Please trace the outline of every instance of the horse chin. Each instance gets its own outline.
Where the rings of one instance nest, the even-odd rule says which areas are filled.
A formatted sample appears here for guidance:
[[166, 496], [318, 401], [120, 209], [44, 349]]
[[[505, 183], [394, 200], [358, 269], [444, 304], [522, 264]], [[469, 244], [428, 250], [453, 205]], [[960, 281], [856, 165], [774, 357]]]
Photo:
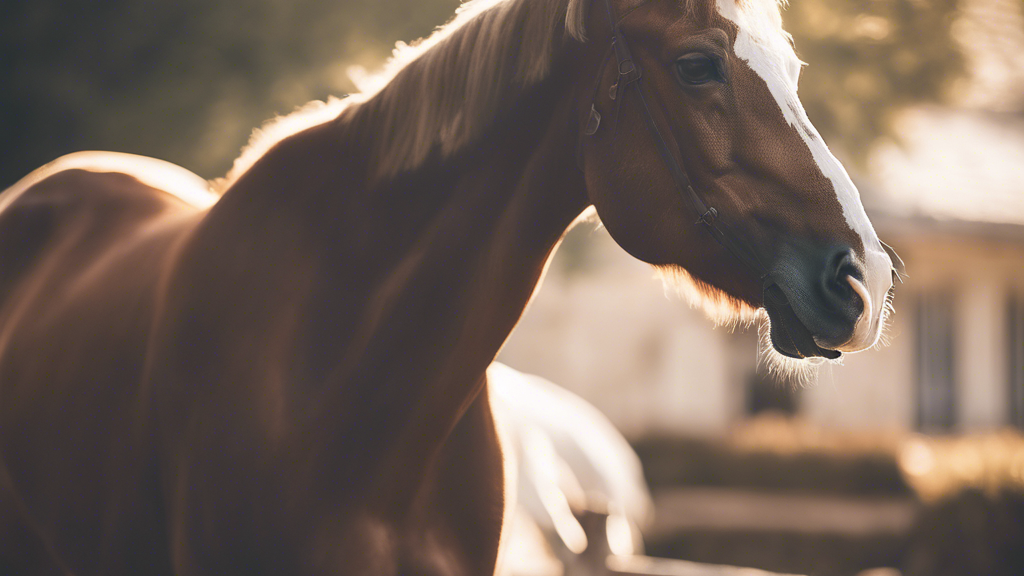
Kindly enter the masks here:
[[798, 322], [793, 324], [777, 321], [770, 321], [770, 337], [773, 348], [779, 353], [787, 357], [796, 359], [815, 358], [838, 359], [842, 355], [841, 351], [820, 347], [806, 328]]
[[[820, 365], [827, 363], [842, 363], [841, 354], [830, 349], [818, 347], [818, 350], [827, 353], [833, 353], [827, 356], [820, 354], [810, 355], [801, 353], [795, 348], [780, 347], [773, 338], [773, 333], [780, 336], [780, 321], [771, 317], [765, 308], [760, 308], [758, 317], [759, 351], [759, 365], [769, 373], [774, 375], [782, 382], [798, 387], [812, 385], [816, 380]], [[788, 329], [782, 327], [787, 338], [789, 334]]]
[[814, 336], [800, 320], [785, 297], [777, 287], [766, 289], [764, 304], [769, 320], [769, 333], [772, 346], [778, 353], [789, 358], [801, 359], [810, 358], [824, 358], [832, 360], [840, 358], [842, 354], [840, 351], [821, 347], [815, 340]]

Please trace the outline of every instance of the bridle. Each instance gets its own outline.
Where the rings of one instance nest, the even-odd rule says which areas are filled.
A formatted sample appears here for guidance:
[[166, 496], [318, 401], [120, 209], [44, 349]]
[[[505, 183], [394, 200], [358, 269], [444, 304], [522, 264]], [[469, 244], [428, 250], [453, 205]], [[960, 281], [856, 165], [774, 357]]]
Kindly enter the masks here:
[[[615, 132], [617, 132], [619, 112], [629, 87], [633, 86], [640, 103], [640, 110], [659, 153], [670, 172], [684, 201], [691, 205], [697, 217], [695, 224], [702, 225], [714, 239], [757, 275], [762, 282], [768, 283], [770, 274], [752, 249], [720, 218], [718, 210], [705, 201], [694, 189], [688, 177], [670, 150], [652, 115], [646, 99], [641, 81], [642, 73], [633, 58], [618, 23], [613, 17], [610, 0], [603, 0], [613, 35], [610, 50], [614, 51], [617, 64], [618, 77], [609, 90], [609, 96], [615, 103]], [[597, 132], [601, 124], [601, 115], [592, 103], [589, 118], [580, 138], [581, 149], [584, 138], [592, 136]], [[602, 77], [606, 64], [602, 64], [598, 78]], [[595, 92], [595, 100], [600, 91], [599, 87]]]

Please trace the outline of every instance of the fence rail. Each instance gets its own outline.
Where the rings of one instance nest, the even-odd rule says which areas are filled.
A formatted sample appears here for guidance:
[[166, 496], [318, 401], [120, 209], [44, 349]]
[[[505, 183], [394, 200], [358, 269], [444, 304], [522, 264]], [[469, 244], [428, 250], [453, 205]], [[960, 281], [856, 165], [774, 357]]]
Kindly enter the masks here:
[[699, 563], [695, 562], [638, 555], [629, 556], [611, 554], [608, 539], [607, 523], [608, 513], [588, 510], [577, 517], [587, 537], [588, 547], [570, 564], [566, 565], [565, 576], [799, 576], [799, 575], [776, 573], [753, 568]]
[[611, 555], [606, 560], [607, 573], [611, 576], [796, 576], [764, 571], [759, 569], [722, 565], [706, 564], [674, 559], [668, 559], [645, 556], [617, 556]]

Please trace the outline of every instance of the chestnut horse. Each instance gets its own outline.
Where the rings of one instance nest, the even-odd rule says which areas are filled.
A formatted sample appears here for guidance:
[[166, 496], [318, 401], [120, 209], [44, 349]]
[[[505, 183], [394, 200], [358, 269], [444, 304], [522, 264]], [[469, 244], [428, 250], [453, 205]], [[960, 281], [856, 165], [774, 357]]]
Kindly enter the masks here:
[[191, 173], [155, 160], [105, 153], [72, 154], [30, 175], [0, 196], [0, 565], [3, 574], [387, 574], [474, 575], [494, 572], [507, 504], [505, 463], [487, 392], [485, 372], [527, 305], [562, 234], [591, 205], [623, 249], [698, 288], [707, 307], [739, 314], [767, 304], [774, 348], [788, 357], [833, 357], [873, 346], [883, 325], [894, 265], [872, 228], [853, 184], [809, 122], [796, 95], [800, 67], [773, 0], [472, 0], [448, 25], [417, 46], [401, 48], [374, 90], [297, 114], [259, 137], [214, 195]]

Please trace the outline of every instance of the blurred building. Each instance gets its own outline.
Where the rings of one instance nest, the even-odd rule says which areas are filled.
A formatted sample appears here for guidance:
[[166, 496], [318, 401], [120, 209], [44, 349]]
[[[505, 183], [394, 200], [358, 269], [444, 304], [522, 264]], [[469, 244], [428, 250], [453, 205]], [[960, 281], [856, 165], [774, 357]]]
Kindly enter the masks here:
[[821, 422], [849, 425], [889, 425], [938, 432], [993, 428], [1009, 424], [1024, 425], [1024, 214], [1024, 118], [1017, 114], [975, 110], [927, 109], [911, 110], [901, 121], [902, 146], [882, 146], [872, 158], [872, 183], [862, 184], [865, 202], [880, 235], [895, 246], [908, 264], [909, 279], [899, 289], [890, 347], [849, 357], [844, 367], [833, 369], [835, 384], [806, 390], [803, 406], [808, 414]]

